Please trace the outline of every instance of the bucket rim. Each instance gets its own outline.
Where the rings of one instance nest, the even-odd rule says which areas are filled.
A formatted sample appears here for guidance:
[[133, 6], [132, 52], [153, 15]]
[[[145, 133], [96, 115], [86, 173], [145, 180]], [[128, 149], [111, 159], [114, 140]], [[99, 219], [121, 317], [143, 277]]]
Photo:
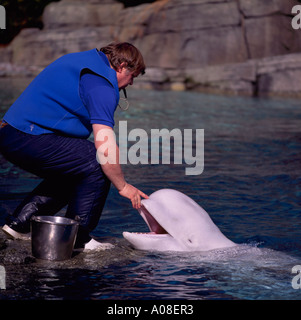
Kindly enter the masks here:
[[[79, 222], [73, 219], [59, 216], [33, 216], [31, 219], [31, 221], [42, 223], [57, 225], [65, 225], [63, 226], [70, 225], [79, 225]], [[52, 219], [57, 219], [55, 220], [61, 219], [65, 221], [55, 221]]]

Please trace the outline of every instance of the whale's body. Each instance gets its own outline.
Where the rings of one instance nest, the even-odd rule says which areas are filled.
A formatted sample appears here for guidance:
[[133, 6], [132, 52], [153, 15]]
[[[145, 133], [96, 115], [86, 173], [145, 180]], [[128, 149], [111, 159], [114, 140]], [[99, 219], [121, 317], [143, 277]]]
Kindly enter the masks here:
[[151, 233], [137, 233], [123, 232], [124, 237], [134, 248], [142, 250], [167, 251], [204, 251], [235, 246], [236, 244], [223, 235], [219, 228], [213, 222], [206, 211], [202, 208], [193, 200], [184, 194], [178, 191], [170, 189], [161, 189], [150, 195], [149, 199], [143, 199], [139, 212], [149, 227]]

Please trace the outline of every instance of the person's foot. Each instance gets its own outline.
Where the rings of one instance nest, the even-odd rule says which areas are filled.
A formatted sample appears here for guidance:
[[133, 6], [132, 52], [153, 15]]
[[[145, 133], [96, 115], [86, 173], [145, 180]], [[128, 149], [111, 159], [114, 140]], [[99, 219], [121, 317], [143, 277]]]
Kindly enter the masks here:
[[16, 231], [9, 226], [8, 225], [4, 225], [2, 228], [3, 232], [7, 234], [9, 236], [14, 239], [26, 240], [30, 240], [31, 238], [31, 237], [30, 233], [21, 233]]
[[99, 242], [92, 238], [89, 242], [88, 242], [82, 247], [80, 247], [73, 250], [77, 251], [81, 251], [86, 252], [93, 250], [97, 251], [98, 250], [105, 250], [114, 248], [114, 245], [113, 245], [109, 243], [103, 243]]

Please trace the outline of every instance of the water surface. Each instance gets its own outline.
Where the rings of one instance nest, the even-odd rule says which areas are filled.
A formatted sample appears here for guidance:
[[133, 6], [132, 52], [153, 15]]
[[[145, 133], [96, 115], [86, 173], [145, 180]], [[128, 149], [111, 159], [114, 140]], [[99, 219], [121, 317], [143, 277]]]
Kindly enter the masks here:
[[[127, 112], [118, 110], [116, 114], [116, 129], [118, 133], [118, 120], [127, 120], [128, 131], [140, 127], [149, 134], [153, 128], [205, 129], [205, 164], [203, 174], [194, 176], [185, 175], [186, 164], [179, 165], [171, 164], [124, 165], [124, 171], [128, 181], [149, 194], [162, 188], [172, 188], [185, 193], [199, 203], [228, 238], [241, 245], [234, 248], [204, 253], [167, 253], [145, 252], [132, 249], [122, 237], [122, 231], [147, 231], [146, 224], [126, 199], [120, 197], [116, 190], [112, 188], [100, 222], [94, 233], [95, 237], [116, 244], [114, 249], [102, 252], [82, 253], [65, 262], [53, 262], [36, 260], [31, 256], [30, 243], [8, 240], [0, 232], [0, 264], [6, 267], [6, 290], [0, 290], [0, 299], [116, 299], [120, 300], [135, 299], [288, 299], [301, 300], [301, 290], [293, 289], [291, 283], [294, 275], [290, 272], [294, 265], [301, 265], [301, 233], [300, 228], [301, 164], [301, 108], [299, 100], [216, 96], [189, 92], [128, 90], [131, 106]], [[38, 184], [40, 180], [8, 163], [0, 157], [0, 225], [4, 224], [5, 216], [11, 213], [24, 196]], [[28, 81], [23, 79], [0, 79], [0, 111], [2, 115], [11, 103], [23, 89]]]

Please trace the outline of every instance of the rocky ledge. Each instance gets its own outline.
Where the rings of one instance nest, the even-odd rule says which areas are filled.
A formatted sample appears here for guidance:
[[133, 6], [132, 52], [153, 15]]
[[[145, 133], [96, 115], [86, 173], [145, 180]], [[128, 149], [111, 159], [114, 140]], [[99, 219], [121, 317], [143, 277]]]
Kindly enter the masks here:
[[0, 65], [0, 76], [25, 75], [33, 75], [55, 59], [64, 54], [103, 46], [112, 41], [128, 41], [134, 43], [143, 53], [148, 68], [146, 75], [137, 79], [137, 86], [144, 88], [183, 90], [189, 89], [207, 92], [237, 94], [256, 96], [265, 95], [300, 96], [301, 50], [301, 30], [294, 30], [291, 25], [292, 17], [292, 6], [299, 4], [297, 0], [161, 0], [151, 3], [125, 8], [122, 3], [112, 0], [63, 0], [47, 5], [43, 17], [44, 29], [24, 29], [8, 47], [0, 50], [2, 61]]

